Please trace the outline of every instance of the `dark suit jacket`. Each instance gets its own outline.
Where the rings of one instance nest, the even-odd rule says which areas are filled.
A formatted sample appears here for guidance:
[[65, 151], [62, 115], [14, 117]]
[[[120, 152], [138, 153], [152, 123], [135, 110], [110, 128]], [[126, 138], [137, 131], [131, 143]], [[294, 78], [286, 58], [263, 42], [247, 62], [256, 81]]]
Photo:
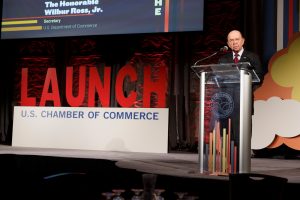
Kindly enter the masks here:
[[[261, 62], [258, 55], [252, 52], [245, 50], [244, 50], [239, 61], [240, 62], [249, 62], [254, 70], [258, 76], [260, 80], [260, 83], [262, 83], [264, 75], [264, 72], [262, 68]], [[231, 51], [228, 52], [228, 53], [224, 55], [219, 59], [219, 63], [233, 63], [233, 56]], [[252, 88], [255, 89], [256, 89], [256, 87]]]

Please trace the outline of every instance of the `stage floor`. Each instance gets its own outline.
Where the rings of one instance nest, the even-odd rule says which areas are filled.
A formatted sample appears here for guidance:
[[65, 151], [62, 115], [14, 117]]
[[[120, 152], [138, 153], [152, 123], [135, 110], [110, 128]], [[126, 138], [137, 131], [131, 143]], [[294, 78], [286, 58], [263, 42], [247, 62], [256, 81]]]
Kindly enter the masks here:
[[[99, 159], [115, 161], [118, 167], [129, 169], [134, 169], [141, 172], [182, 177], [200, 178], [209, 179], [216, 179], [225, 180], [229, 178], [226, 176], [221, 176], [207, 175], [199, 173], [198, 154], [192, 153], [169, 153], [165, 154], [147, 153], [120, 152], [116, 152], [81, 150], [57, 149], [32, 148], [18, 147], [14, 147], [6, 145], [0, 145], [0, 154], [27, 155], [48, 156], [57, 157], [78, 158]], [[263, 158], [251, 158], [251, 172], [256, 173], [260, 173], [284, 177], [288, 179], [288, 183], [300, 183], [300, 159], [285, 159]]]

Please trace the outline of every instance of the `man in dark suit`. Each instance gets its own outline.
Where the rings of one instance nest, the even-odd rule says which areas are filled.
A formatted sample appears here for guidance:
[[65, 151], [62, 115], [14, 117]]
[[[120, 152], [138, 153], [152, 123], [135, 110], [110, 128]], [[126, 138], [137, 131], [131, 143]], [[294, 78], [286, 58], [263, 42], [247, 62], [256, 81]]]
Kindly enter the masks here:
[[[244, 47], [245, 39], [240, 31], [236, 30], [233, 30], [228, 33], [227, 40], [227, 44], [231, 50], [219, 59], [219, 63], [234, 63], [249, 62], [252, 68], [255, 72], [260, 80], [260, 81], [252, 84], [252, 91], [258, 88], [261, 84], [264, 76], [264, 72], [262, 68], [261, 62], [258, 55], [252, 52], [245, 50]], [[232, 129], [233, 137], [236, 142], [239, 140], [239, 114], [239, 100], [235, 102], [236, 108], [234, 112], [230, 117], [232, 120]], [[236, 89], [236, 86], [227, 86], [227, 91], [235, 100], [239, 99], [239, 90]], [[253, 99], [253, 91], [252, 94], [252, 115], [254, 112]], [[253, 155], [253, 150], [252, 153]]]
[[[232, 30], [234, 31], [230, 31], [227, 37], [227, 44], [231, 50], [226, 54], [219, 59], [219, 63], [227, 63], [244, 62], [248, 62], [250, 63], [252, 68], [256, 73], [260, 80], [260, 84], [262, 82], [264, 74], [262, 67], [261, 62], [258, 55], [252, 52], [248, 51], [243, 48], [245, 40], [241, 32], [237, 30]], [[252, 87], [254, 91], [257, 87], [257, 84], [256, 87]]]

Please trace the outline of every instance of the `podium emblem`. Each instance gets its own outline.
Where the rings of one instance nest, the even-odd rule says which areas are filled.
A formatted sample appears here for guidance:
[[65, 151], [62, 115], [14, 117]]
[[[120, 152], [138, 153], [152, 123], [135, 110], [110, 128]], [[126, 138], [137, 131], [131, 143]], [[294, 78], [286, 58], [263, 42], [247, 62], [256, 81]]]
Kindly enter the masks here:
[[234, 109], [234, 102], [232, 97], [230, 94], [223, 92], [218, 92], [214, 94], [211, 99], [211, 106], [212, 112], [215, 116], [216, 118], [221, 119], [228, 118], [232, 113]]

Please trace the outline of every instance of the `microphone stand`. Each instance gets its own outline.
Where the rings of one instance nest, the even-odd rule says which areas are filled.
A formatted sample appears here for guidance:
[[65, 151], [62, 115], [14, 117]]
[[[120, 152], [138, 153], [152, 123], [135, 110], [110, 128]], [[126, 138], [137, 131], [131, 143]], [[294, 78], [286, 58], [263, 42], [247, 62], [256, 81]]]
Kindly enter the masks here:
[[196, 61], [193, 66], [196, 66], [198, 63], [203, 61], [214, 56], [220, 52], [218, 51], [217, 51], [212, 54], [208, 56]]
[[[220, 51], [221, 50], [217, 51], [210, 55], [201, 59], [196, 61], [192, 67], [191, 67], [194, 72], [195, 72], [199, 79], [202, 77], [199, 77], [197, 72], [195, 71], [193, 67], [195, 67], [198, 63], [210, 58], [214, 56], [220, 52]], [[214, 81], [216, 82], [218, 89], [220, 86], [218, 80], [217, 81], [216, 77], [214, 77]]]
[[191, 68], [199, 79], [201, 78], [201, 76], [200, 78], [197, 72], [194, 68], [198, 63], [203, 61], [214, 56], [220, 52], [218, 51], [217, 51], [212, 54], [208, 56], [196, 61], [194, 64], [194, 65], [191, 66]]
[[228, 47], [227, 46], [223, 46], [223, 47], [218, 50], [220, 51], [217, 51], [214, 53], [208, 56], [196, 61], [193, 66], [194, 66], [198, 63], [205, 60], [214, 56], [220, 52], [223, 51], [224, 52], [225, 50], [225, 53], [228, 49]]

